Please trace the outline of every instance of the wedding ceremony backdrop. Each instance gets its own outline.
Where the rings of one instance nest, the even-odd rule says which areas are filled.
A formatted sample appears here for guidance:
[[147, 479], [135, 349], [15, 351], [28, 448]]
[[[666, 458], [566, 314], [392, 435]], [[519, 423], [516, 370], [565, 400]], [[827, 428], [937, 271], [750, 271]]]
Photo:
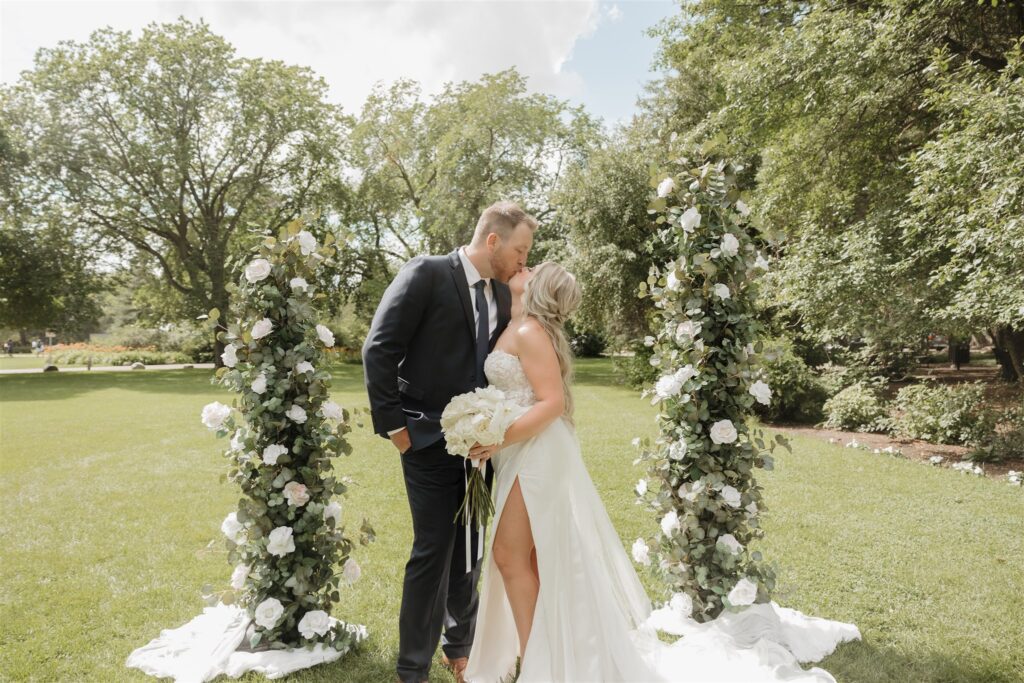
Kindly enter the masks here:
[[[204, 21], [181, 18], [128, 32], [97, 25], [88, 40], [39, 45], [32, 67], [0, 87], [0, 468], [5, 491], [0, 568], [0, 677], [6, 680], [144, 680], [124, 659], [148, 640], [217, 603], [252, 617], [249, 648], [325, 647], [334, 660], [293, 674], [294, 680], [392, 680], [403, 572], [412, 534], [398, 455], [369, 429], [359, 350], [381, 293], [401, 266], [418, 253], [444, 254], [467, 242], [484, 207], [511, 198], [540, 220], [529, 264], [556, 259], [580, 278], [584, 304], [568, 324], [576, 365], [576, 425], [588, 469], [651, 598], [703, 620], [768, 601], [859, 626], [863, 639], [845, 643], [819, 663], [841, 681], [1023, 681], [1024, 488], [1024, 7], [1020, 2], [738, 3], [708, 0], [682, 3], [648, 31], [659, 44], [633, 116], [612, 124], [566, 99], [537, 90], [515, 64], [428, 93], [412, 78], [376, 83], [358, 111], [331, 102], [327, 81], [308, 67], [244, 55]], [[438, 663], [430, 680], [454, 680]]]

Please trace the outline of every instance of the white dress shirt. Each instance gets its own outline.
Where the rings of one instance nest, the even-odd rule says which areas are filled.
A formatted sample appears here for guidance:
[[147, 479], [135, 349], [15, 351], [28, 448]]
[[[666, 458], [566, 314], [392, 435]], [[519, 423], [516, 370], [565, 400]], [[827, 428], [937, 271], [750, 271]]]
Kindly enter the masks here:
[[496, 329], [498, 313], [491, 280], [482, 278], [477, 269], [468, 257], [464, 246], [459, 248], [458, 254], [465, 272], [470, 293], [471, 305], [474, 316], [474, 330], [479, 323], [479, 314], [476, 307], [476, 292], [475, 283], [481, 279], [485, 280], [484, 292], [489, 314], [488, 330], [489, 338]]

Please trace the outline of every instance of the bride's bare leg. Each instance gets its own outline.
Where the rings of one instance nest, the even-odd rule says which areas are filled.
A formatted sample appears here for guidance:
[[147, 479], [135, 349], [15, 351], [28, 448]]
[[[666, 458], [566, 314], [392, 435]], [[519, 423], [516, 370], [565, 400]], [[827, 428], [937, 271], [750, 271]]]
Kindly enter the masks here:
[[524, 655], [532, 624], [539, 588], [539, 580], [535, 567], [535, 549], [528, 513], [518, 479], [514, 483], [503, 508], [493, 542], [492, 556], [502, 577], [513, 615], [520, 641], [520, 657]]

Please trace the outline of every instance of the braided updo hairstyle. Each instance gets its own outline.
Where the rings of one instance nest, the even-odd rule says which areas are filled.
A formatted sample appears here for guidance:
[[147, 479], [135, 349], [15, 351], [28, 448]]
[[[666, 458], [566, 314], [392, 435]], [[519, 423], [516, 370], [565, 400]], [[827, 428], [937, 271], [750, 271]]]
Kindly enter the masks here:
[[571, 425], [573, 421], [573, 402], [570, 387], [572, 376], [572, 352], [564, 331], [565, 322], [581, 303], [582, 293], [575, 277], [556, 262], [547, 261], [534, 268], [532, 278], [526, 283], [522, 297], [523, 305], [523, 315], [531, 317], [538, 321], [553, 342], [562, 376], [565, 405], [564, 415]]

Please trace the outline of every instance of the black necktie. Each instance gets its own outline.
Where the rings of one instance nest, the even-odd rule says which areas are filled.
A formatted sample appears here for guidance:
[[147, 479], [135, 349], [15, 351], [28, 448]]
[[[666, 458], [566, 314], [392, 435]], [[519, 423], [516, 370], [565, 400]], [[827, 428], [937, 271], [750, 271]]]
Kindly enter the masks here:
[[476, 370], [477, 386], [482, 387], [486, 385], [486, 379], [484, 373], [484, 364], [489, 348], [489, 311], [484, 292], [486, 281], [481, 279], [474, 284], [476, 292], [477, 328], [476, 349]]

